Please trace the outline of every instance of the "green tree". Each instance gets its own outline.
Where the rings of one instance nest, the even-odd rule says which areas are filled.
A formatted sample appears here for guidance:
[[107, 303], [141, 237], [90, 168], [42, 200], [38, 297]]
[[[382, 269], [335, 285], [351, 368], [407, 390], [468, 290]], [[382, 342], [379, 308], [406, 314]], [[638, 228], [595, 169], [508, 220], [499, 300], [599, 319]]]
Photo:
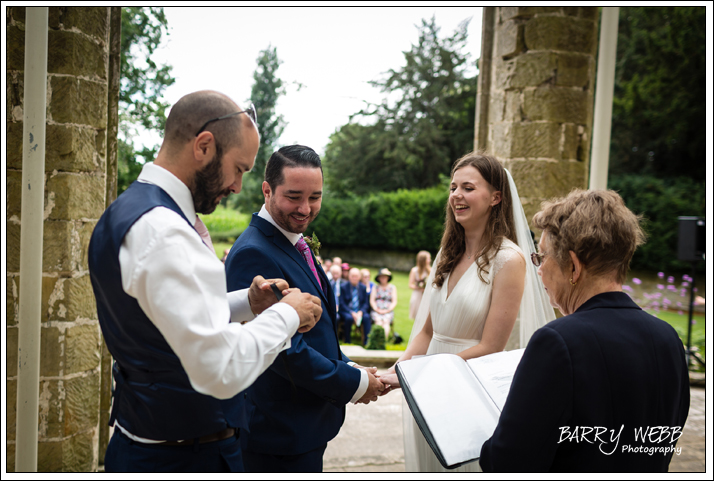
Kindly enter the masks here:
[[147, 147], [137, 150], [134, 141], [139, 129], [163, 133], [169, 104], [162, 100], [164, 90], [176, 81], [171, 75], [171, 67], [167, 65], [157, 65], [151, 57], [160, 44], [163, 34], [167, 33], [167, 21], [162, 7], [128, 7], [122, 9], [121, 56], [121, 85], [119, 99], [119, 113], [120, 117], [118, 151], [118, 189], [121, 194], [138, 176], [144, 162], [152, 160], [158, 151], [159, 145]]
[[326, 182], [329, 190], [339, 195], [350, 193], [361, 195], [369, 192], [394, 190], [400, 188], [425, 188], [439, 184], [439, 175], [448, 175], [453, 161], [473, 149], [476, 86], [477, 76], [468, 76], [469, 56], [463, 52], [467, 39], [468, 19], [462, 22], [452, 35], [444, 38], [439, 37], [440, 30], [433, 19], [423, 20], [419, 28], [419, 41], [405, 52], [405, 65], [399, 69], [386, 71], [386, 77], [370, 83], [386, 95], [382, 104], [369, 106], [352, 116], [375, 121], [368, 125], [351, 122], [343, 126], [332, 135], [325, 154]]
[[617, 175], [627, 173], [650, 174], [663, 178], [682, 175], [702, 179], [705, 175], [706, 123], [706, 7], [621, 7], [620, 12], [615, 89], [613, 111], [610, 174]]
[[262, 187], [264, 172], [267, 161], [274, 151], [277, 143], [286, 125], [282, 115], [276, 114], [276, 105], [279, 98], [285, 94], [285, 88], [282, 81], [276, 73], [281, 63], [277, 55], [276, 47], [269, 47], [261, 51], [257, 59], [257, 67], [253, 75], [254, 82], [251, 91], [251, 100], [257, 109], [258, 129], [260, 136], [260, 146], [252, 172], [243, 177], [243, 186], [241, 194], [237, 196], [229, 196], [235, 206], [243, 212], [248, 213], [257, 212], [264, 202]]

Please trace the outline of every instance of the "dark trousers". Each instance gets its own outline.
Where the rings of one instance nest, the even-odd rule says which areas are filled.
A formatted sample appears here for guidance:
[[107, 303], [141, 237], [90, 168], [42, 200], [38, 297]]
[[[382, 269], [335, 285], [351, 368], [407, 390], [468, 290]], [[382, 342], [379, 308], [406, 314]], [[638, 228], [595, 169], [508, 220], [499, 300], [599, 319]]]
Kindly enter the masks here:
[[246, 473], [252, 473], [279, 472], [284, 473], [295, 472], [322, 472], [323, 466], [323, 457], [327, 444], [306, 453], [295, 455], [275, 455], [243, 451], [243, 459]]
[[224, 440], [201, 444], [182, 446], [170, 446], [141, 443], [132, 440], [122, 433], [120, 429], [115, 429], [106, 451], [105, 458], [105, 472], [244, 472], [240, 442], [237, 436], [232, 437]]

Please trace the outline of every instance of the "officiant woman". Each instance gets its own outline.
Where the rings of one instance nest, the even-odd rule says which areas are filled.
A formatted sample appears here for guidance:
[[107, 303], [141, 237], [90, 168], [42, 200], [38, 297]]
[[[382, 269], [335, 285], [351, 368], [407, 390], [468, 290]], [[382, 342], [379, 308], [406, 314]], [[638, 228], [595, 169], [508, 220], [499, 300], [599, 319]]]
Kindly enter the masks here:
[[[531, 255], [551, 302], [564, 316], [546, 325], [532, 336], [517, 370], [498, 425], [491, 439], [482, 448], [480, 462], [484, 471], [644, 472], [649, 471], [667, 471], [674, 447], [687, 417], [690, 401], [688, 372], [682, 343], [673, 327], [639, 308], [621, 288], [635, 249], [645, 241], [638, 217], [626, 207], [621, 197], [613, 191], [575, 190], [566, 197], [545, 202], [533, 219], [534, 226], [542, 231], [538, 253]], [[642, 432], [651, 434], [643, 440]]]

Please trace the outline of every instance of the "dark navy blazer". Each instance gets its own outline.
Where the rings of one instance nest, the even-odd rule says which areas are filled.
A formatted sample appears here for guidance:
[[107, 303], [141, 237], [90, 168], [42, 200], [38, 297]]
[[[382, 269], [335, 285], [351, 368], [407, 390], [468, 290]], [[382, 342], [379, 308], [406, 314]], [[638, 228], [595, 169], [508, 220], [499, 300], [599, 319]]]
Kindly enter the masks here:
[[[676, 332], [670, 325], [640, 309], [624, 292], [609, 292], [593, 296], [574, 313], [551, 322], [533, 334], [518, 367], [498, 425], [491, 439], [482, 446], [480, 462], [484, 471], [515, 472], [634, 472], [667, 471], [672, 454], [663, 452], [677, 436], [676, 429], [684, 426], [690, 404], [689, 381], [683, 346]], [[635, 438], [635, 431], [656, 427], [657, 435], [644, 442]], [[607, 429], [596, 439], [597, 427]], [[667, 427], [668, 435], [662, 436], [660, 426]], [[646, 453], [649, 448], [660, 448], [653, 454]]]
[[269, 369], [263, 373], [247, 391], [249, 408], [253, 410], [249, 425], [250, 432], [242, 444], [246, 450], [259, 453], [289, 455], [302, 454], [324, 445], [337, 435], [344, 421], [345, 406], [352, 398], [360, 384], [361, 372], [346, 363], [350, 361], [341, 352], [336, 333], [336, 315], [335, 296], [322, 267], [313, 259], [322, 284], [322, 290], [308, 265], [299, 252], [275, 226], [254, 213], [250, 225], [235, 243], [226, 260], [227, 285], [229, 291], [248, 287], [257, 274], [267, 278], [284, 278], [291, 287], [297, 287], [320, 298], [323, 310], [322, 316], [313, 329], [304, 334], [296, 333], [291, 340], [291, 347], [282, 353]]

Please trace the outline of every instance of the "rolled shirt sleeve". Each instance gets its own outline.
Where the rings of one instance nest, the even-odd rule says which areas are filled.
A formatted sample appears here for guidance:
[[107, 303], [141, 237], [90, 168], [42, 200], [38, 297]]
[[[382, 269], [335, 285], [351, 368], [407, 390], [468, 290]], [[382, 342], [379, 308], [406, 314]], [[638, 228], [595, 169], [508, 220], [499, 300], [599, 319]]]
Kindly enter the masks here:
[[[123, 287], [126, 293], [135, 298], [147, 316], [159, 330], [178, 357], [187, 373], [192, 386], [199, 392], [221, 399], [230, 398], [250, 386], [264, 370], [270, 366], [280, 352], [290, 346], [290, 339], [300, 326], [297, 312], [287, 304], [276, 304], [257, 317], [251, 312], [247, 296], [248, 289], [227, 294], [224, 266], [211, 251], [205, 247], [196, 233], [179, 215], [164, 207], [157, 207], [144, 215], [134, 224], [125, 237], [119, 255]], [[253, 322], [241, 325], [246, 319]]]

